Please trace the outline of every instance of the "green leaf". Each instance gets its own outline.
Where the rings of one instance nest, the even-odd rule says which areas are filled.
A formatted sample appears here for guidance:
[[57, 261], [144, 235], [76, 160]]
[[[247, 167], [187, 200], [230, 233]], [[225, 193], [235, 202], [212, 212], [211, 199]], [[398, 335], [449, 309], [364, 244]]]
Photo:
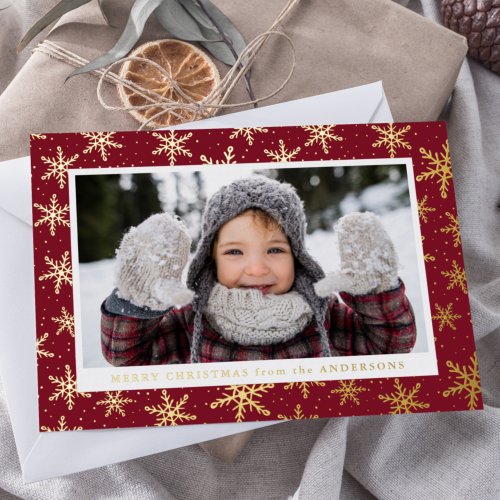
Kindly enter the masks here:
[[163, 0], [135, 0], [125, 27], [119, 39], [113, 48], [103, 55], [98, 57], [84, 66], [73, 71], [68, 78], [101, 68], [117, 61], [126, 55], [133, 47], [142, 34], [146, 21]]
[[210, 18], [213, 19], [215, 25], [222, 29], [222, 30], [232, 42], [235, 53], [239, 56], [246, 46], [246, 43], [242, 35], [227, 16], [208, 0], [198, 0], [205, 10]]
[[62, 15], [83, 5], [90, 2], [90, 0], [62, 0], [32, 26], [20, 42], [16, 49], [19, 54], [27, 45], [30, 41], [51, 23], [59, 19]]
[[[219, 41], [200, 41], [201, 45], [205, 48], [215, 57], [226, 64], [231, 65], [235, 63], [236, 59], [242, 52], [246, 45], [242, 35], [228, 18], [208, 0], [179, 0], [180, 3], [199, 25], [201, 31], [208, 39], [211, 32], [216, 33]], [[226, 40], [222, 39], [224, 34]]]
[[[241, 35], [232, 24], [229, 19], [211, 4], [207, 9], [207, 13], [192, 0], [165, 0], [155, 12], [158, 19], [165, 29], [175, 37], [182, 40], [199, 42], [205, 48], [216, 58], [228, 65], [233, 65], [236, 60], [235, 52], [237, 56], [246, 45]], [[222, 35], [218, 28], [223, 31], [233, 47], [234, 53], [222, 39]], [[215, 23], [211, 20], [212, 15]]]
[[211, 30], [215, 30], [213, 23], [207, 16], [193, 0], [179, 0], [180, 3], [189, 13], [196, 21], [199, 25]]
[[158, 20], [167, 31], [175, 37], [181, 40], [188, 41], [197, 41], [220, 40], [220, 36], [216, 33], [202, 33], [197, 23], [179, 3], [177, 0], [165, 0], [155, 9], [155, 14]]
[[110, 21], [108, 16], [103, 6], [102, 0], [98, 0], [98, 4], [102, 15], [107, 25], [110, 26]]
[[225, 42], [200, 42], [201, 45], [208, 51], [217, 59], [227, 65], [233, 66], [236, 61], [236, 59], [234, 55], [228, 47]]

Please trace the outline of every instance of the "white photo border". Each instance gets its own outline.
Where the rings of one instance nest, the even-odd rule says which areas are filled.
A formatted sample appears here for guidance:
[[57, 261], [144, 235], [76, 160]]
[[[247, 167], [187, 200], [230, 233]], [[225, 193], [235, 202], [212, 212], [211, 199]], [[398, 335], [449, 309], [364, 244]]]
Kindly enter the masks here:
[[[158, 389], [278, 383], [427, 376], [438, 375], [438, 370], [427, 281], [425, 269], [412, 159], [408, 157], [400, 158], [382, 158], [366, 160], [331, 160], [276, 163], [241, 163], [237, 165], [199, 165], [104, 168], [74, 169], [68, 171], [71, 243], [71, 255], [73, 266], [73, 295], [75, 331], [76, 380], [78, 392]], [[186, 364], [97, 368], [85, 367], [83, 361], [84, 350], [83, 341], [78, 248], [78, 230], [76, 208], [76, 177], [84, 175], [109, 175], [165, 172], [168, 167], [168, 172], [217, 171], [220, 176], [226, 170], [266, 170], [275, 169], [366, 166], [391, 165], [406, 165], [415, 246], [427, 345], [428, 352], [323, 358], [302, 358], [296, 359]]]

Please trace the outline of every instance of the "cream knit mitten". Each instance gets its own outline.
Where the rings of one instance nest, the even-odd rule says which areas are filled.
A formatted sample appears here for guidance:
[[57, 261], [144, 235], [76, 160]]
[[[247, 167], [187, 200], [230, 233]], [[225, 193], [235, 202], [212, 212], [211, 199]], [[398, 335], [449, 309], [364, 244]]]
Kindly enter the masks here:
[[174, 305], [180, 306], [190, 302], [194, 294], [181, 283], [181, 276], [189, 256], [191, 239], [183, 222], [175, 216], [167, 213], [159, 213], [151, 216], [136, 227], [132, 227], [124, 236], [116, 252], [117, 262], [115, 281], [118, 296], [140, 307], [147, 307], [154, 310], [164, 310]]
[[348, 214], [340, 219], [335, 227], [338, 237], [341, 265], [341, 270], [330, 273], [324, 278], [315, 284], [316, 293], [321, 296], [328, 296], [334, 291], [344, 291], [353, 295], [362, 295], [370, 293], [377, 293], [393, 289], [398, 286], [398, 261], [394, 246], [389, 236], [383, 227], [379, 217], [370, 212]]

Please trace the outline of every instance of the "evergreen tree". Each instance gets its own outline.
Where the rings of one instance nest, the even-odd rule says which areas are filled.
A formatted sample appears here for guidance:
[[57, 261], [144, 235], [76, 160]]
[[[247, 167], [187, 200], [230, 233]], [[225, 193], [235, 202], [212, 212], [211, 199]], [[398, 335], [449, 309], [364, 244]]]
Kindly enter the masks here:
[[76, 177], [76, 194], [79, 258], [80, 262], [89, 262], [114, 257], [115, 251], [125, 231], [132, 226], [136, 226], [150, 215], [162, 211], [158, 190], [158, 182], [149, 174], [134, 174], [129, 177], [118, 174], [86, 175]]
[[[348, 194], [359, 196], [367, 187], [384, 182], [398, 182], [406, 178], [406, 171], [403, 165], [387, 165], [371, 166], [324, 167], [301, 169], [286, 168], [273, 170], [271, 173], [273, 177], [291, 184], [296, 188], [299, 195], [303, 201], [308, 220], [308, 232], [311, 233], [317, 229], [329, 230], [338, 218], [342, 215], [341, 204]], [[408, 204], [409, 200], [407, 191], [397, 203]]]
[[119, 175], [83, 175], [76, 177], [76, 202], [79, 258], [80, 262], [86, 262], [113, 257], [115, 249], [114, 243], [119, 237], [121, 233], [120, 220], [120, 213], [116, 210], [120, 194]]

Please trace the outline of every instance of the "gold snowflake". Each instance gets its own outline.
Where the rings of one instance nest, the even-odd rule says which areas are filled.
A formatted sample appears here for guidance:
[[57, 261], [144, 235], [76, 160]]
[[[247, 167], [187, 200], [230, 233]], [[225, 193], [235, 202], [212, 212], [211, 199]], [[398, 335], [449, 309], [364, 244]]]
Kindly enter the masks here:
[[34, 226], [37, 227], [42, 224], [48, 224], [51, 236], [55, 235], [56, 226], [60, 225], [68, 227], [70, 226], [69, 219], [64, 218], [69, 210], [69, 205], [60, 206], [57, 200], [56, 194], [53, 194], [51, 198], [51, 204], [45, 206], [35, 203], [34, 207], [40, 210], [44, 215], [35, 222]]
[[460, 229], [458, 220], [457, 216], [454, 215], [449, 212], [446, 212], [446, 216], [450, 219], [450, 224], [440, 229], [440, 231], [447, 234], [452, 233], [453, 239], [454, 247], [459, 247], [461, 240]]
[[159, 155], [165, 153], [167, 156], [171, 166], [174, 165], [177, 156], [181, 155], [182, 156], [192, 157], [192, 153], [185, 146], [185, 142], [194, 135], [191, 132], [183, 135], [173, 131], [169, 131], [165, 133], [153, 133], [153, 136], [159, 138], [162, 144], [152, 152], [155, 155]]
[[55, 281], [54, 288], [55, 286], [55, 293], [59, 294], [62, 284], [65, 283], [72, 285], [72, 274], [71, 263], [69, 260], [69, 253], [67, 250], [63, 255], [61, 260], [57, 261], [49, 258], [48, 256], [45, 257], [45, 261], [48, 265], [50, 269], [48, 272], [39, 277], [40, 281], [48, 279], [51, 279]]
[[357, 395], [368, 390], [364, 387], [360, 386], [356, 386], [355, 380], [350, 380], [348, 381], [340, 381], [340, 387], [329, 392], [337, 394], [341, 396], [340, 404], [343, 405], [348, 401], [351, 401], [357, 405], [361, 404]]
[[83, 392], [78, 392], [76, 389], [76, 380], [72, 373], [71, 369], [69, 365], [65, 365], [65, 376], [59, 377], [49, 376], [50, 381], [57, 386], [53, 393], [49, 398], [49, 401], [57, 400], [60, 398], [64, 400], [69, 410], [72, 410], [75, 403], [75, 399], [78, 397], [90, 398], [91, 394]]
[[50, 428], [45, 426], [41, 426], [41, 430], [46, 432], [50, 432], [57, 431], [55, 432], [70, 431], [76, 431], [83, 430], [83, 427], [79, 426], [76, 426], [71, 429], [67, 427], [66, 417], [63, 414], [58, 421], [58, 426], [54, 428]]
[[125, 416], [125, 412], [123, 408], [126, 404], [134, 402], [134, 399], [127, 398], [122, 396], [122, 391], [110, 392], [106, 391], [106, 398], [97, 402], [96, 405], [102, 405], [106, 406], [106, 410], [105, 417], [108, 417], [112, 412], [116, 412], [121, 416]]
[[401, 414], [406, 413], [408, 414], [414, 412], [415, 410], [429, 408], [430, 404], [420, 402], [415, 398], [421, 386], [418, 382], [412, 389], [406, 390], [397, 377], [394, 382], [394, 385], [396, 392], [389, 394], [379, 395], [378, 398], [383, 401], [391, 404], [391, 414]]
[[150, 407], [146, 405], [145, 410], [151, 414], [156, 416], [157, 420], [154, 426], [175, 426], [179, 422], [196, 420], [196, 416], [185, 412], [183, 407], [189, 398], [189, 397], [186, 393], [180, 400], [176, 402], [167, 394], [167, 390], [162, 390], [162, 396], [163, 404]]
[[[427, 254], [424, 254], [424, 262], [434, 261], [437, 259], [434, 256], [429, 253], [425, 253]], [[422, 235], [421, 237], [422, 243], [425, 239], [425, 236]]]
[[49, 335], [48, 333], [44, 333], [44, 335], [36, 340], [36, 352], [38, 357], [46, 357], [50, 358], [54, 357], [54, 353], [48, 351], [44, 349], [43, 350], [43, 345], [47, 339]]
[[396, 148], [411, 149], [411, 145], [404, 140], [404, 135], [410, 130], [411, 126], [409, 125], [398, 130], [392, 123], [385, 128], [373, 124], [371, 128], [379, 133], [379, 137], [377, 141], [372, 144], [372, 147], [383, 147], [387, 148], [391, 158], [395, 156]]
[[465, 395], [468, 400], [468, 408], [471, 410], [477, 407], [479, 398], [478, 397], [481, 391], [477, 358], [477, 354], [475, 352], [474, 355], [469, 358], [472, 363], [468, 366], [464, 366], [460, 367], [458, 363], [455, 364], [450, 360], [446, 362], [446, 366], [449, 368], [451, 373], [457, 375], [455, 384], [447, 390], [443, 392], [443, 396], [446, 397], [453, 396], [465, 392]]
[[289, 416], [284, 415], [282, 414], [278, 414], [278, 419], [283, 420], [300, 420], [308, 418], [309, 419], [317, 419], [320, 417], [317, 415], [311, 415], [307, 417], [303, 414], [302, 409], [300, 404], [297, 404], [294, 411], [293, 415]]
[[417, 206], [419, 216], [425, 224], [428, 220], [427, 216], [429, 212], [435, 212], [436, 208], [428, 206], [427, 205], [427, 201], [428, 197], [426, 194], [422, 199], [418, 201]]
[[461, 289], [463, 293], [467, 293], [467, 288], [466, 281], [465, 270], [459, 267], [458, 263], [454, 259], [452, 262], [452, 269], [449, 271], [441, 271], [441, 274], [449, 279], [449, 283], [447, 287], [447, 291], [453, 289], [457, 286]]
[[274, 387], [274, 384], [262, 384], [258, 385], [255, 384], [251, 385], [234, 385], [227, 388], [232, 392], [225, 392], [222, 397], [211, 403], [210, 407], [213, 409], [225, 406], [233, 405], [232, 410], [236, 410], [236, 421], [241, 423], [244, 419], [246, 410], [249, 409], [250, 411], [254, 410], [259, 414], [266, 416], [270, 416], [270, 411], [265, 409], [264, 405], [259, 402], [258, 399], [263, 397], [268, 390]]
[[424, 262], [434, 261], [437, 259], [434, 256], [429, 253], [428, 253], [424, 255]]
[[67, 330], [71, 337], [75, 337], [74, 328], [74, 316], [68, 313], [65, 307], [62, 307], [61, 312], [61, 316], [57, 317], [51, 317], [52, 321], [59, 325], [59, 327], [56, 332], [56, 335], [58, 335], [65, 330]]
[[294, 386], [298, 386], [300, 388], [303, 398], [306, 399], [308, 398], [310, 391], [309, 387], [314, 385], [317, 386], [323, 387], [326, 385], [325, 382], [319, 382], [315, 381], [317, 382], [304, 382], [290, 383], [285, 386], [284, 387], [285, 390], [289, 390], [293, 389]]
[[433, 315], [432, 319], [439, 321], [439, 328], [440, 333], [444, 328], [445, 326], [449, 326], [453, 330], [457, 330], [453, 322], [462, 317], [462, 316], [457, 314], [453, 314], [452, 309], [454, 304], [450, 303], [445, 307], [441, 307], [436, 302], [435, 307], [437, 311], [437, 314]]
[[208, 158], [204, 155], [200, 155], [200, 160], [205, 164], [211, 164], [209, 165], [218, 164], [232, 164], [236, 163], [235, 156], [233, 153], [234, 149], [231, 145], [230, 145], [224, 153], [224, 160], [218, 160], [214, 161], [212, 158]]
[[246, 127], [240, 128], [235, 129], [233, 133], [230, 135], [230, 139], [234, 139], [241, 135], [247, 142], [251, 146], [254, 140], [254, 135], [258, 133], [267, 133], [268, 129], [261, 127]]
[[107, 150], [111, 148], [117, 148], [119, 149], [123, 147], [123, 145], [112, 140], [115, 132], [90, 132], [88, 133], [81, 133], [84, 137], [89, 139], [90, 141], [87, 147], [83, 152], [85, 154], [90, 153], [94, 150], [99, 151], [101, 158], [105, 161], [107, 161], [109, 153]]
[[333, 131], [336, 125], [321, 125], [317, 126], [307, 126], [301, 127], [305, 130], [309, 132], [309, 138], [305, 145], [306, 146], [310, 146], [316, 143], [320, 144], [322, 149], [325, 154], [329, 152], [330, 147], [329, 142], [334, 141], [343, 141], [343, 137], [334, 134]]
[[40, 139], [42, 140], [47, 138], [47, 136], [43, 134], [38, 134], [32, 133], [31, 136], [31, 138], [36, 139]]
[[265, 149], [264, 151], [268, 157], [272, 158], [272, 161], [279, 162], [287, 162], [292, 161], [297, 154], [302, 150], [298, 147], [289, 151], [286, 148], [284, 141], [280, 139], [279, 142], [279, 149], [275, 151]]
[[425, 160], [429, 160], [430, 164], [425, 172], [417, 176], [415, 180], [419, 181], [437, 178], [440, 188], [439, 188], [441, 196], [443, 199], [447, 198], [450, 180], [452, 179], [452, 169], [448, 139], [446, 140], [441, 153], [436, 153], [434, 154], [430, 151], [426, 151], [425, 148], [420, 148], [419, 152], [422, 154]]
[[50, 167], [42, 177], [41, 179], [44, 180], [50, 179], [53, 175], [58, 181], [59, 187], [62, 189], [65, 185], [66, 181], [66, 177], [68, 168], [79, 158], [79, 155], [77, 154], [71, 157], [65, 158], [62, 149], [59, 145], [57, 148], [57, 157], [51, 158], [43, 156], [41, 158], [45, 164], [50, 165]]

